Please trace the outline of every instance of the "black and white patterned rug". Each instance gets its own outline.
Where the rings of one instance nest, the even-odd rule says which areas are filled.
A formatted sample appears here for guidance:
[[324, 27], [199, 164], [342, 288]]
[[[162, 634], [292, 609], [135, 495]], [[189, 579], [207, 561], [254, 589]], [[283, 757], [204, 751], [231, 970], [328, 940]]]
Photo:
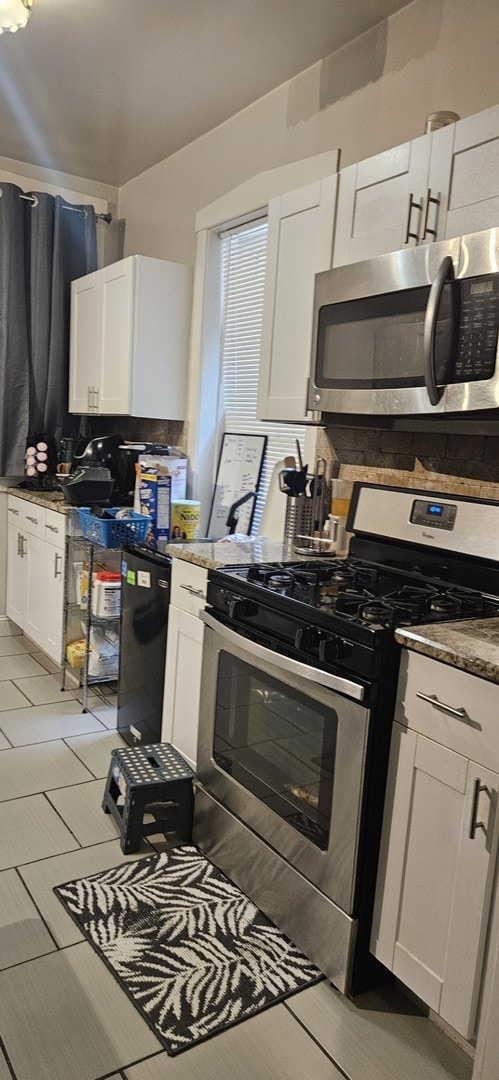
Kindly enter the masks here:
[[172, 1056], [294, 994], [324, 977], [254, 904], [194, 847], [186, 845], [55, 887], [54, 892]]

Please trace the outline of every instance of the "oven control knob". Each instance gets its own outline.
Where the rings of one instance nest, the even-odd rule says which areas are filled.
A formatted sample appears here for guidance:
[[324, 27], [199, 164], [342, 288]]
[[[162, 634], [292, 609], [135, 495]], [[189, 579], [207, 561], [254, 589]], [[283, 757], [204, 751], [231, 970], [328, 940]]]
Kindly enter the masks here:
[[322, 662], [328, 663], [346, 656], [351, 650], [351, 646], [341, 638], [336, 636], [330, 636], [321, 638], [319, 650], [319, 657]]
[[298, 650], [309, 650], [317, 647], [319, 639], [318, 631], [313, 626], [305, 626], [298, 629], [295, 634], [295, 648]]
[[228, 604], [228, 612], [231, 618], [243, 618], [249, 616], [255, 616], [258, 612], [258, 606], [254, 601], [248, 600], [238, 597], [230, 597]]

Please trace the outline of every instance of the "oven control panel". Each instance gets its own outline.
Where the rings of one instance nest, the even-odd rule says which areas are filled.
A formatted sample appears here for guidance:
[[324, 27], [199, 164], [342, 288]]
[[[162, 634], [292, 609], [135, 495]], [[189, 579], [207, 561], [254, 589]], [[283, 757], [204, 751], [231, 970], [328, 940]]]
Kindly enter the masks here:
[[413, 503], [409, 522], [418, 525], [451, 531], [454, 527], [457, 511], [457, 506], [449, 503], [442, 503], [432, 500], [416, 499]]

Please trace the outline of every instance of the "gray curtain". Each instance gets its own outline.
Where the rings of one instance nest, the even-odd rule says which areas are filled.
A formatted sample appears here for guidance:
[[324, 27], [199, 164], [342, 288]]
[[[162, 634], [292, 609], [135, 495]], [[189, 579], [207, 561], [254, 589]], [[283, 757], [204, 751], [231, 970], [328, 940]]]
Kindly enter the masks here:
[[78, 421], [68, 416], [69, 326], [71, 281], [97, 269], [96, 221], [93, 206], [72, 207], [60, 197], [37, 192], [25, 194], [36, 197], [34, 202], [21, 198], [24, 193], [18, 186], [1, 182], [0, 203], [0, 475], [18, 474], [24, 472], [24, 454], [28, 432], [44, 432], [57, 441], [77, 426]]

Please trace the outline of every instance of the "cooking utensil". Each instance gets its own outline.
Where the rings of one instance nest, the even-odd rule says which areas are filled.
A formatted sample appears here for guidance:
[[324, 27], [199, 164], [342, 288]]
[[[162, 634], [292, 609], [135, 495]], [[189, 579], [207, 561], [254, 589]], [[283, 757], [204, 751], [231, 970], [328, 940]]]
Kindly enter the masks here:
[[280, 490], [288, 495], [299, 496], [304, 494], [308, 479], [306, 471], [298, 471], [294, 469], [283, 469], [280, 474]]
[[[323, 457], [317, 460], [315, 472], [312, 476], [307, 476], [308, 490], [305, 494], [305, 498], [299, 501], [303, 510], [295, 515], [296, 527], [294, 534], [295, 551], [301, 554], [309, 554], [330, 551], [334, 551], [334, 546], [331, 542], [328, 528], [325, 536], [324, 532], [330, 508], [330, 495], [331, 485], [327, 477], [327, 462]], [[299, 547], [295, 542], [299, 540]]]

